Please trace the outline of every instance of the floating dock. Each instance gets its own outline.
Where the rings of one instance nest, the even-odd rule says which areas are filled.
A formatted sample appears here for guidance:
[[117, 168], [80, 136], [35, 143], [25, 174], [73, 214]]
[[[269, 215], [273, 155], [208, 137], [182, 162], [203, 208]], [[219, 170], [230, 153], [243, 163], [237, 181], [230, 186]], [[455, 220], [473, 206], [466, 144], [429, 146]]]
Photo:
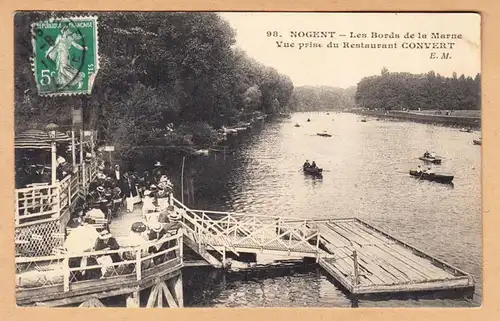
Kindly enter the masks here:
[[351, 294], [369, 294], [451, 290], [474, 290], [474, 281], [470, 275], [403, 242], [358, 219], [353, 218], [315, 222], [321, 236], [321, 243], [330, 253], [334, 254], [334, 258], [319, 258], [319, 263], [322, 268], [344, 286]]

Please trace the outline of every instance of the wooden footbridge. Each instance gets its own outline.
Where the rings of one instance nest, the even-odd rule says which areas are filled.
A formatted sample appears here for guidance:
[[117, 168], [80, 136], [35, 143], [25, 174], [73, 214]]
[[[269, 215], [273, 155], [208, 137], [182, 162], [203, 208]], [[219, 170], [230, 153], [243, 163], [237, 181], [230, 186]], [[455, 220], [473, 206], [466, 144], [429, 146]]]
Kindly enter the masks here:
[[[358, 219], [303, 219], [275, 216], [192, 210], [172, 197], [171, 202], [180, 217], [180, 228], [172, 235], [132, 248], [122, 248], [118, 250], [63, 254], [53, 253], [43, 256], [21, 256], [16, 258], [16, 300], [19, 305], [58, 306], [79, 304], [83, 306], [100, 306], [102, 298], [115, 297], [124, 297], [128, 307], [183, 307], [182, 267], [200, 265], [186, 260], [184, 256], [186, 247], [197, 253], [207, 264], [217, 268], [232, 268], [230, 263], [264, 253], [280, 259], [288, 258], [313, 259], [334, 279], [353, 295], [450, 290], [471, 292], [474, 288], [474, 281], [470, 275], [417, 249]], [[124, 213], [109, 227], [120, 243], [120, 233], [128, 231], [132, 222], [142, 219], [140, 207], [132, 213]], [[103, 263], [98, 260], [92, 264], [73, 265], [71, 261], [107, 256], [118, 253], [124, 260], [119, 262]], [[99, 278], [87, 277], [97, 269], [103, 271]], [[153, 246], [158, 250], [151, 253]]]

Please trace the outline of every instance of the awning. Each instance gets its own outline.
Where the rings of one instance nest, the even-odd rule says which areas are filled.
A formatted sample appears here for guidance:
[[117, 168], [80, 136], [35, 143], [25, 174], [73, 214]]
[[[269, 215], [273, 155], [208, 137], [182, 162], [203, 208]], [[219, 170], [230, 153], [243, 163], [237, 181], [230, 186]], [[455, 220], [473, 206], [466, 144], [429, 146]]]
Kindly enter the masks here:
[[[15, 140], [15, 149], [50, 149], [51, 145], [50, 144], [52, 140], [48, 134], [48, 133], [42, 130], [31, 129], [16, 135]], [[69, 137], [66, 133], [58, 132], [57, 131], [55, 141], [58, 142], [67, 142], [71, 141], [71, 137]]]

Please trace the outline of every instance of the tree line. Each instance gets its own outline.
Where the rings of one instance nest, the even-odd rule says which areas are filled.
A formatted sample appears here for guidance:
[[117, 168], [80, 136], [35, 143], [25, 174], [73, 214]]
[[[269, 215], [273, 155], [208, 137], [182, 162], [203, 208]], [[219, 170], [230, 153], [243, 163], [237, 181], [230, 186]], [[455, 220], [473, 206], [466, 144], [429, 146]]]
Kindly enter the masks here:
[[71, 124], [71, 108], [82, 108], [85, 126], [99, 130], [102, 139], [124, 153], [128, 153], [138, 145], [208, 144], [216, 128], [236, 122], [240, 114], [249, 114], [256, 111], [268, 114], [276, 114], [286, 110], [293, 90], [293, 84], [290, 78], [254, 60], [243, 51], [235, 47], [235, 32], [227, 22], [216, 13], [97, 13], [89, 13], [98, 16], [98, 24], [100, 67], [90, 96], [42, 97], [38, 95], [30, 63], [33, 52], [31, 42], [30, 23], [54, 17], [65, 17], [79, 14], [70, 12], [33, 12], [15, 14], [15, 127], [17, 132], [35, 124], [45, 125], [52, 121], [62, 126]]
[[315, 111], [329, 111], [342, 110], [348, 108], [354, 107], [354, 94], [357, 87], [351, 87], [344, 89], [336, 87], [320, 86], [303, 86], [299, 87], [295, 87], [290, 102], [290, 109], [300, 112]]
[[414, 74], [403, 72], [389, 72], [387, 68], [383, 68], [380, 75], [371, 76], [363, 78], [358, 84], [355, 96], [355, 102], [358, 107], [374, 109], [399, 110], [403, 109], [440, 110], [476, 110], [480, 109], [480, 79], [481, 77], [479, 73], [473, 78], [469, 76], [465, 77], [463, 74], [458, 77], [456, 73], [453, 73], [452, 77], [444, 77], [431, 71], [426, 74]]

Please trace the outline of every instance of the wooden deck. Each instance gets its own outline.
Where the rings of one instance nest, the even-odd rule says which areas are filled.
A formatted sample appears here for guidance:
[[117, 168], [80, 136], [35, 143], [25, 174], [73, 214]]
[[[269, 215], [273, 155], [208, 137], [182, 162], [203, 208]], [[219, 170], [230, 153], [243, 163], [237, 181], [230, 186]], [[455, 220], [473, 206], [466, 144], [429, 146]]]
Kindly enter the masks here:
[[110, 233], [116, 238], [119, 244], [121, 238], [127, 237], [131, 232], [131, 227], [133, 223], [142, 221], [142, 209], [141, 211], [142, 205], [140, 204], [135, 204], [133, 212], [127, 213], [124, 208], [120, 212], [117, 217], [114, 217], [109, 227]]
[[[319, 263], [323, 268], [353, 294], [361, 294], [407, 292], [443, 290], [469, 289], [475, 287], [471, 276], [402, 242], [358, 219], [319, 221], [315, 222], [320, 232], [322, 243], [334, 256], [333, 258], [320, 258]], [[356, 261], [353, 254], [355, 251]]]

